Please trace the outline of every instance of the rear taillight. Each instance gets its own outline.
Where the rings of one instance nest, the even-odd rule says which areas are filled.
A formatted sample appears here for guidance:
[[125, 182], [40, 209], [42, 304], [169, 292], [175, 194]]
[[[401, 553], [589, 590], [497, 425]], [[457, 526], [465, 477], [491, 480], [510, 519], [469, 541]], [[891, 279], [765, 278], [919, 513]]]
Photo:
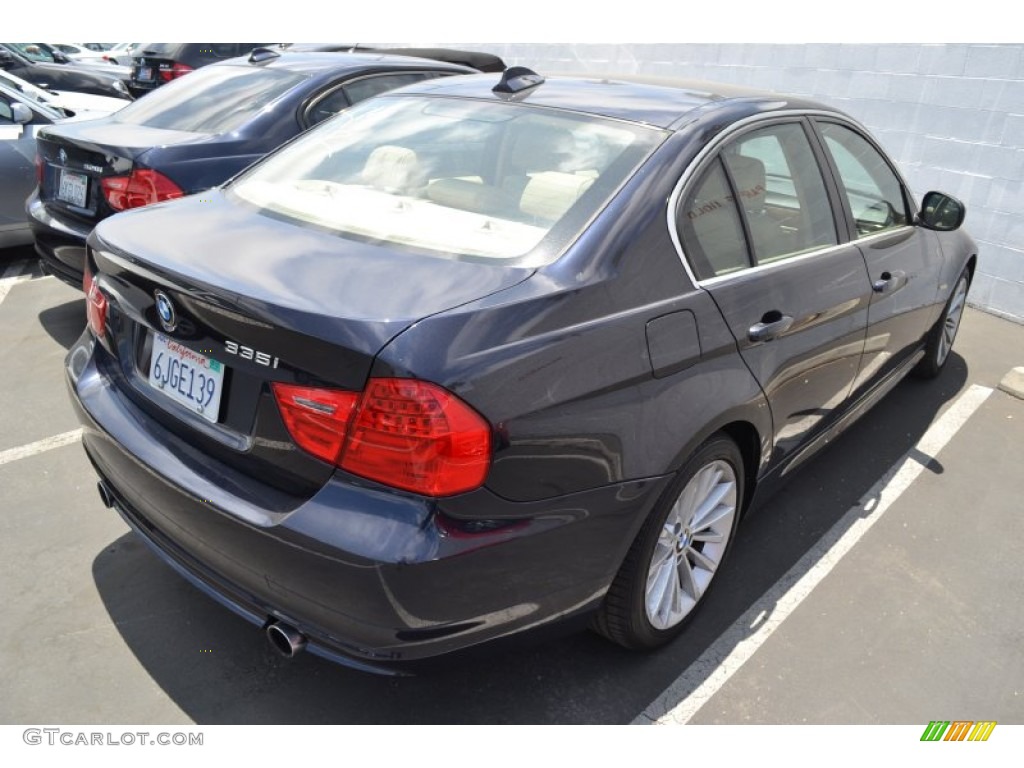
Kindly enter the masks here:
[[159, 73], [160, 79], [164, 82], [168, 82], [189, 73], [193, 71], [193, 68], [187, 65], [180, 63], [174, 63], [170, 69], [161, 69]]
[[331, 462], [348, 472], [394, 487], [430, 496], [447, 496], [472, 490], [483, 484], [490, 466], [491, 428], [483, 417], [453, 394], [437, 385], [412, 379], [372, 378], [362, 393], [274, 384], [274, 391], [287, 428], [298, 445], [318, 457]]
[[284, 422], [294, 440], [301, 448], [330, 463], [337, 463], [347, 432], [348, 425], [359, 397], [359, 393], [347, 391], [313, 388], [274, 383], [273, 388]]
[[43, 186], [45, 165], [41, 155], [37, 153], [35, 157], [35, 164], [37, 184], [40, 188]]
[[101, 178], [101, 187], [109, 206], [116, 211], [120, 211], [144, 206], [163, 201], [182, 197], [185, 193], [169, 178], [157, 171], [149, 169], [133, 170], [129, 176], [110, 176]]
[[87, 264], [83, 279], [83, 290], [86, 295], [87, 322], [89, 327], [98, 338], [102, 338], [105, 334], [108, 305], [107, 299], [94, 280], [91, 272]]

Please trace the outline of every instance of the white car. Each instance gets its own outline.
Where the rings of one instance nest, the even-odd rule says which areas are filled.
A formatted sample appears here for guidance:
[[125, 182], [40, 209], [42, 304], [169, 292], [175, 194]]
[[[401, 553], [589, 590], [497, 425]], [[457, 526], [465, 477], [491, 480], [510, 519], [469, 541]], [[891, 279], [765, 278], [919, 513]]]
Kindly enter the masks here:
[[131, 102], [130, 100], [68, 91], [57, 91], [38, 86], [0, 69], [0, 84], [27, 95], [44, 104], [85, 119], [103, 116], [117, 111]]
[[70, 59], [82, 63], [96, 63], [100, 64], [111, 63], [104, 57], [104, 52], [91, 50], [80, 44], [64, 43], [47, 43], [50, 47], [61, 52]]
[[141, 44], [135, 43], [119, 43], [112, 48], [106, 51], [102, 52], [102, 58], [109, 63], [117, 65], [130, 65], [135, 50]]

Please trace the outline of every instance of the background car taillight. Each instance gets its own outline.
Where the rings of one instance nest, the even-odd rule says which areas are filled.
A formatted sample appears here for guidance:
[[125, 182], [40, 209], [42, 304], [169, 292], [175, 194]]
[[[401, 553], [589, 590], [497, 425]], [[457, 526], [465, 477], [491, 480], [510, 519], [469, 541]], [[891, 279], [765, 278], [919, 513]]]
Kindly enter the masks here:
[[189, 73], [193, 71], [193, 67], [180, 63], [174, 63], [170, 69], [161, 69], [158, 74], [162, 82], [168, 82]]
[[37, 153], [35, 157], [35, 165], [37, 185], [41, 188], [44, 180], [44, 170], [45, 166], [41, 155]]
[[491, 428], [484, 418], [453, 394], [437, 385], [412, 379], [372, 378], [362, 393], [274, 384], [273, 388], [287, 428], [298, 445], [318, 457], [331, 462], [348, 472], [394, 487], [430, 496], [447, 496], [472, 490], [483, 484], [490, 466]]
[[108, 304], [107, 299], [95, 282], [91, 270], [86, 266], [83, 279], [83, 290], [86, 296], [87, 321], [89, 327], [99, 339], [105, 335]]
[[112, 209], [119, 211], [146, 206], [151, 204], [184, 196], [184, 192], [169, 178], [157, 171], [149, 169], [137, 169], [127, 176], [111, 176], [101, 178], [101, 185], [105, 198]]

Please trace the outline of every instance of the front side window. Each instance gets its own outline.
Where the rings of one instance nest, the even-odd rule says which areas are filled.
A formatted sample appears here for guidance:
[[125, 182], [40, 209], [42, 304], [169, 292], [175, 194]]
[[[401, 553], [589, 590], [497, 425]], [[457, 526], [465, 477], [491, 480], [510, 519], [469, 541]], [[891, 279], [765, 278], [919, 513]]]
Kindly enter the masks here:
[[663, 139], [665, 132], [648, 127], [522, 105], [434, 97], [385, 95], [363, 102], [316, 127], [236, 180], [229, 193], [266, 214], [359, 240], [391, 244], [434, 254], [536, 264], [552, 261]]
[[840, 182], [845, 194], [854, 220], [857, 235], [862, 236], [905, 225], [910, 221], [900, 181], [883, 157], [866, 139], [847, 127], [833, 123], [819, 123], [820, 129], [840, 176]]

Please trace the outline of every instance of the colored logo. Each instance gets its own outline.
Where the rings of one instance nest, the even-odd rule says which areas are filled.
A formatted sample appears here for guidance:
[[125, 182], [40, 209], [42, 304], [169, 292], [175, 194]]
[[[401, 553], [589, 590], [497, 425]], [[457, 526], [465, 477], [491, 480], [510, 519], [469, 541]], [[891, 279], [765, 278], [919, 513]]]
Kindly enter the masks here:
[[169, 332], [174, 331], [177, 326], [177, 318], [174, 306], [169, 297], [162, 290], [157, 290], [154, 294], [158, 317], [162, 327]]
[[925, 741], [987, 741], [997, 724], [995, 721], [931, 721], [926, 728], [920, 740]]

